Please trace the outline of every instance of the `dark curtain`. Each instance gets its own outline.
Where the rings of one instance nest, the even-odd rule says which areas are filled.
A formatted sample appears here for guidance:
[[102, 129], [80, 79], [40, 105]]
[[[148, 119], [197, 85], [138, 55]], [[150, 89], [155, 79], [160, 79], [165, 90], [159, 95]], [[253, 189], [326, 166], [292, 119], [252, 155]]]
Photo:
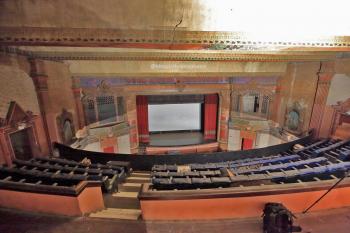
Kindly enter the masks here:
[[216, 138], [217, 124], [217, 116], [218, 102], [218, 98], [217, 94], [207, 94], [209, 95], [205, 95], [204, 114], [204, 139], [207, 140], [215, 140]]
[[149, 135], [148, 116], [148, 101], [147, 96], [138, 96], [136, 97], [137, 113], [138, 131], [139, 137], [139, 142], [144, 143], [148, 143], [149, 141]]

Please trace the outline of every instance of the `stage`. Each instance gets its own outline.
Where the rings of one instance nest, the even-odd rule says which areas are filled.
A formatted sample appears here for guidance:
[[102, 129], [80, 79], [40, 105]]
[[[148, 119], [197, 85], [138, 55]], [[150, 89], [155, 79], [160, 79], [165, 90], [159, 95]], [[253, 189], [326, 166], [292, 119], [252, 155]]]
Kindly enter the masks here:
[[149, 146], [184, 146], [201, 144], [206, 143], [204, 140], [203, 133], [199, 132], [169, 132], [167, 133], [162, 133], [150, 134], [150, 141]]

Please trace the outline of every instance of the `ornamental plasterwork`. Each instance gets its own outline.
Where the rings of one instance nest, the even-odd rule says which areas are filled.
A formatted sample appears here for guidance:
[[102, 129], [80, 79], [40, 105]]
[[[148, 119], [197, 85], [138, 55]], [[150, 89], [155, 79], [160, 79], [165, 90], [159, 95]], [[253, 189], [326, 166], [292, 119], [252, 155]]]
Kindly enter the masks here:
[[97, 51], [91, 52], [80, 50], [82, 51], [39, 51], [31, 50], [28, 46], [26, 50], [13, 46], [5, 46], [0, 42], [0, 52], [5, 52], [5, 53], [21, 55], [36, 59], [60, 61], [65, 60], [127, 60], [172, 61], [240, 61], [271, 62], [307, 61], [323, 61], [336, 59], [336, 53], [308, 52], [278, 51], [265, 52], [267, 50], [261, 51], [220, 51], [210, 52], [207, 50], [195, 50], [190, 52], [186, 51], [178, 51], [174, 52], [170, 50], [166, 50], [166, 52], [161, 52], [150, 49], [148, 51], [140, 52], [142, 51], [135, 52], [131, 51], [115, 52], [99, 52]]
[[285, 117], [284, 128], [289, 132], [296, 135], [300, 135], [302, 133], [304, 120], [305, 116], [305, 110], [307, 106], [303, 101], [303, 100], [299, 101], [296, 101], [291, 104], [288, 105], [286, 110]]
[[176, 31], [176, 38], [173, 30], [131, 30], [109, 29], [68, 28], [61, 28], [17, 27], [2, 27], [0, 30], [0, 43], [9, 45], [12, 44], [45, 45], [68, 45], [81, 44], [92, 45], [107, 44], [111, 45], [116, 44], [144, 43], [169, 44], [169, 47], [178, 44], [196, 44], [205, 45], [209, 48], [220, 49], [231, 49], [232, 46], [238, 45], [238, 50], [248, 46], [252, 49], [259, 50], [261, 46], [263, 49], [270, 48], [278, 48], [276, 49], [299, 47], [322, 48], [335, 48], [350, 49], [350, 37], [346, 36], [330, 37], [318, 37], [307, 40], [299, 41], [290, 41], [286, 40], [276, 41], [261, 41], [255, 40], [245, 33], [235, 32], [209, 31]]

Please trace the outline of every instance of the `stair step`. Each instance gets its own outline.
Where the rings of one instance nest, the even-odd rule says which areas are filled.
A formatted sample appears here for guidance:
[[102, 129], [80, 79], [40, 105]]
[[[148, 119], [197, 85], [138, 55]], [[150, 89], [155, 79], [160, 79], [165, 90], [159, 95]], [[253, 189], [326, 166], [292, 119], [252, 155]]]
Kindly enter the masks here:
[[141, 187], [142, 183], [124, 183], [120, 186], [127, 187]]
[[133, 172], [132, 173], [132, 174], [141, 175], [149, 175], [152, 173], [150, 172], [143, 172], [139, 171], [141, 172], [135, 171]]
[[150, 181], [150, 178], [148, 177], [136, 177], [130, 176], [132, 177], [128, 177], [127, 176], [126, 181], [131, 180], [135, 180], [146, 181]]
[[142, 178], [150, 178], [150, 175], [132, 175], [128, 177]]
[[119, 186], [118, 188], [118, 192], [138, 192], [140, 191], [140, 187], [139, 186], [135, 187], [131, 186]]
[[122, 192], [118, 192], [111, 195], [114, 197], [122, 197], [133, 198], [137, 198], [138, 194], [138, 192], [126, 192], [120, 191]]
[[140, 203], [138, 199], [134, 197], [130, 198], [131, 197], [117, 197], [111, 195], [111, 194], [107, 194], [109, 195], [104, 197], [105, 206], [106, 208], [129, 209], [140, 209]]
[[126, 209], [112, 208], [108, 208], [99, 212], [90, 214], [90, 217], [97, 218], [111, 218], [118, 219], [133, 220], [137, 220], [139, 217], [141, 213], [141, 210], [137, 209]]

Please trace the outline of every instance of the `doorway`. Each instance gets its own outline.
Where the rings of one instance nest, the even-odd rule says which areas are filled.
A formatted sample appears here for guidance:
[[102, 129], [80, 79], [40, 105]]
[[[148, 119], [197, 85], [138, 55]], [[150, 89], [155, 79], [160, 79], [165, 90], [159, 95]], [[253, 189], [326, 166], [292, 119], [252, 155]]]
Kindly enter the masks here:
[[11, 134], [10, 135], [11, 144], [13, 149], [14, 154], [16, 159], [27, 160], [33, 158], [33, 154], [30, 136], [30, 128], [25, 128], [27, 129], [20, 130]]

